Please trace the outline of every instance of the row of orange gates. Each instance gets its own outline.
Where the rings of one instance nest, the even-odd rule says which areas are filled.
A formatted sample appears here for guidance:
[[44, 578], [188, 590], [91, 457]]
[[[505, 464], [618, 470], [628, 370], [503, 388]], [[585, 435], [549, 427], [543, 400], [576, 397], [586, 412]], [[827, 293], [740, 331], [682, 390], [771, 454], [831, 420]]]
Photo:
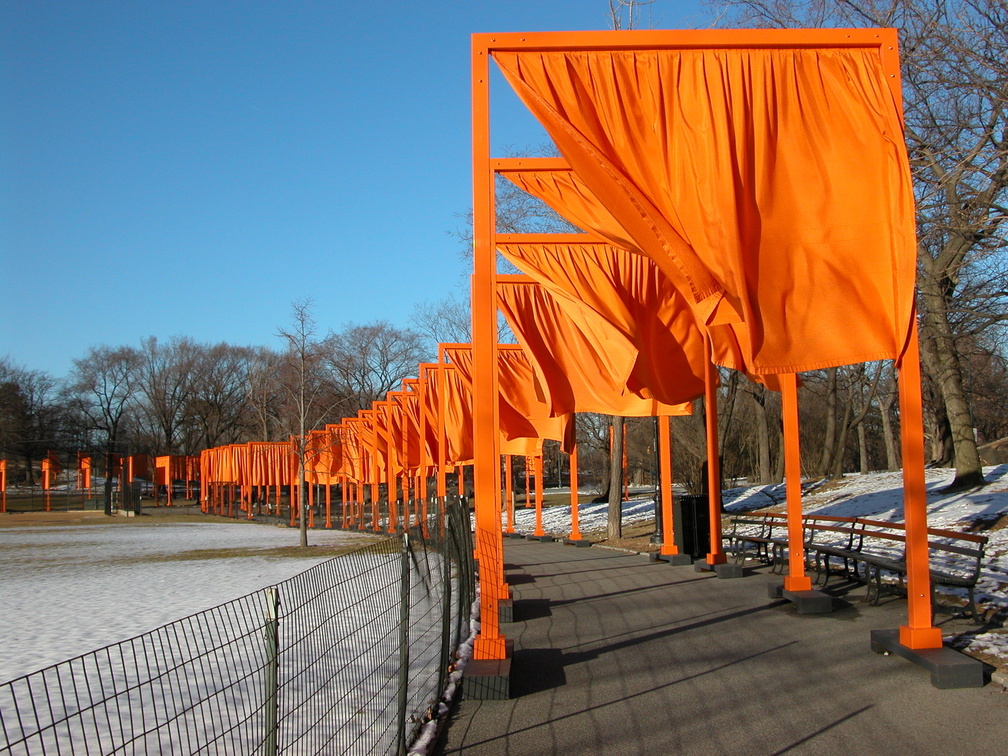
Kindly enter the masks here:
[[[431, 499], [443, 502], [449, 491], [449, 479], [460, 495], [465, 493], [464, 469], [473, 464], [474, 414], [471, 344], [440, 344], [438, 362], [418, 364], [417, 377], [404, 380], [401, 387], [356, 416], [308, 433], [303, 449], [308, 527], [315, 527], [315, 510], [324, 503], [324, 526], [394, 532], [426, 520]], [[578, 465], [573, 412], [551, 417], [550, 405], [537, 395], [537, 382], [533, 362], [520, 345], [499, 345], [499, 450], [505, 462], [503, 491], [507, 532], [514, 532], [514, 491], [512, 457], [525, 457], [526, 503], [530, 506], [529, 483], [534, 480], [536, 518], [535, 535], [543, 535], [543, 440], [556, 440], [568, 454], [572, 513], [570, 539], [581, 539], [577, 509]], [[284, 442], [255, 442], [205, 449], [199, 458], [202, 510], [227, 516], [242, 511], [249, 517], [281, 514], [284, 494], [288, 495], [290, 525], [299, 518], [297, 499], [301, 451], [294, 439]], [[600, 381], [597, 391], [606, 407], [618, 402], [624, 414], [650, 415], [656, 404], [650, 400], [626, 401]], [[669, 408], [669, 412], [689, 412], [689, 406]], [[332, 501], [334, 487], [339, 491], [340, 502]], [[666, 443], [662, 448], [666, 459], [670, 449]]]
[[[899, 371], [909, 621], [899, 629], [899, 643], [910, 649], [940, 648], [943, 640], [932, 619], [924, 469], [923, 419], [915, 298], [916, 249], [914, 196], [905, 142], [895, 29], [803, 29], [476, 34], [472, 45], [474, 269], [472, 345], [441, 345], [437, 362], [418, 366], [418, 376], [356, 416], [312, 434], [308, 444], [306, 482], [341, 484], [343, 524], [395, 530], [420, 511], [432, 476], [436, 497], [445, 497], [449, 470], [472, 464], [476, 545], [482, 606], [473, 659], [495, 663], [508, 658], [498, 607], [510, 596], [503, 568], [504, 520], [501, 455], [539, 456], [543, 439], [556, 439], [576, 464], [573, 412], [659, 417], [666, 447], [670, 415], [689, 413], [692, 400], [704, 396], [711, 518], [709, 569], [725, 563], [721, 537], [715, 366], [741, 371], [782, 395], [789, 550], [786, 592], [809, 591], [802, 538], [798, 403], [799, 372], [878, 360], [895, 359]], [[281, 488], [293, 482], [292, 444], [254, 444], [206, 450], [199, 459], [203, 507], [220, 512], [236, 497], [244, 511], [277, 506]], [[490, 60], [556, 143], [559, 158], [492, 158], [490, 151]], [[497, 233], [494, 184], [502, 178], [549, 205], [583, 232], [563, 235]], [[662, 495], [663, 555], [675, 555], [669, 496]], [[507, 318], [519, 345], [498, 344], [498, 311]], [[522, 276], [498, 275], [498, 254], [515, 263]], [[671, 483], [667, 449], [662, 453], [663, 485]], [[578, 538], [577, 507], [572, 506], [571, 536]]]
[[[163, 491], [166, 505], [172, 505], [177, 485], [182, 486], [182, 495], [187, 499], [193, 498], [199, 478], [200, 460], [199, 456], [132, 454], [134, 455], [104, 454], [102, 458], [120, 492], [127, 486], [141, 479], [149, 484], [151, 494], [158, 499]], [[57, 453], [50, 452], [41, 460], [38, 470], [45, 511], [51, 510], [51, 495], [61, 487], [57, 479], [67, 466]], [[73, 488], [83, 496], [92, 496], [96, 493], [95, 460], [91, 454], [78, 451], [73, 469], [74, 478]], [[0, 459], [0, 513], [7, 513], [8, 477], [8, 459]], [[68, 492], [67, 484], [63, 484], [62, 491]]]

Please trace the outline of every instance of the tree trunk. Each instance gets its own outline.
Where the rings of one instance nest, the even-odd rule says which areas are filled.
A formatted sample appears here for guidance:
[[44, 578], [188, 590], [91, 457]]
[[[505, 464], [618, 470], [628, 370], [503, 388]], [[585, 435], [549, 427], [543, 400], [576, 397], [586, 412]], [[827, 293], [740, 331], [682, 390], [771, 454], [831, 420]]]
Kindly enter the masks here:
[[865, 426], [863, 422], [857, 424], [857, 432], [860, 463], [860, 470], [861, 474], [865, 474], [870, 471], [870, 467]]
[[882, 428], [886, 452], [887, 471], [896, 471], [900, 469], [900, 463], [892, 421], [892, 408], [896, 397], [895, 368], [891, 366], [891, 371], [887, 377], [883, 396], [880, 400], [880, 409]]
[[771, 478], [770, 438], [768, 414], [765, 404], [766, 398], [766, 390], [761, 385], [755, 389], [760, 394], [752, 393], [755, 410], [756, 441], [757, 449], [757, 471], [759, 485], [767, 485], [773, 482]]
[[852, 402], [846, 401], [844, 408], [844, 414], [842, 422], [840, 426], [841, 430], [837, 441], [835, 450], [832, 456], [832, 468], [830, 472], [830, 477], [835, 480], [841, 479], [843, 475], [843, 471], [848, 433], [852, 426], [851, 420], [852, 408]]
[[303, 549], [308, 546], [307, 529], [308, 522], [305, 510], [305, 496], [304, 492], [305, 484], [305, 462], [304, 437], [302, 437], [299, 458], [299, 474], [300, 478], [297, 488], [300, 540], [300, 545]]
[[955, 338], [948, 320], [939, 286], [930, 276], [922, 275], [920, 279], [921, 285], [927, 295], [927, 307], [924, 314], [924, 328], [932, 339], [933, 353], [928, 356], [934, 360], [932, 377], [938, 387], [948, 422], [954, 449], [956, 476], [949, 489], [957, 490], [984, 485], [982, 466], [976, 444], [969, 404], [964, 390], [959, 357], [955, 344]]
[[609, 539], [622, 537], [622, 529], [621, 525], [622, 515], [623, 485], [623, 436], [624, 418], [613, 416], [612, 421], [612, 437], [609, 473], [607, 534]]
[[[935, 329], [931, 327], [934, 321], [938, 320], [937, 316], [925, 314], [921, 333], [920, 344], [922, 363], [928, 379], [925, 389], [929, 388], [933, 399], [931, 403], [934, 416], [934, 435], [932, 443], [932, 463], [942, 467], [955, 466], [957, 471], [956, 476], [951, 488], [959, 488], [959, 476], [957, 440], [943, 386], [943, 375], [950, 385], [957, 379], [960, 393], [962, 389], [961, 375], [958, 368], [958, 359], [955, 354], [941, 355], [942, 350], [941, 343], [935, 334]], [[981, 482], [973, 484], [967, 483], [963, 487], [982, 484], [982, 474], [970, 423], [967, 435], [977, 462], [976, 466]], [[922, 286], [928, 277], [922, 275], [921, 280]], [[965, 413], [968, 420], [969, 414], [967, 404]], [[949, 390], [955, 393], [954, 387]]]
[[824, 438], [818, 471], [819, 477], [825, 477], [830, 471], [836, 435], [837, 372], [836, 367], [827, 370], [826, 422]]

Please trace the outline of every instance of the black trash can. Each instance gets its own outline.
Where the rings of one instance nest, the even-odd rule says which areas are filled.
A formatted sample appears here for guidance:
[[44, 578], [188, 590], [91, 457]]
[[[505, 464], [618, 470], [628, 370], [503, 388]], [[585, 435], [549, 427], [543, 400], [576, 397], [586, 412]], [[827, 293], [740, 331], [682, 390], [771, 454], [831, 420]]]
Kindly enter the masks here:
[[710, 551], [710, 523], [708, 495], [683, 495], [674, 497], [674, 537], [679, 553], [689, 555], [695, 559], [705, 558]]

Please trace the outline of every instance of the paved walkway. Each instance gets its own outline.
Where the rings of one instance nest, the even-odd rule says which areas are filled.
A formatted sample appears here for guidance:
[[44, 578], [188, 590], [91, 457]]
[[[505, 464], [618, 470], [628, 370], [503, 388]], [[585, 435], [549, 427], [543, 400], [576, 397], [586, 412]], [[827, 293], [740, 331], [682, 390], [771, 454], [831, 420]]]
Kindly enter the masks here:
[[463, 700], [447, 731], [444, 754], [649, 754], [940, 754], [1008, 752], [1008, 695], [995, 683], [981, 689], [939, 690], [932, 687], [928, 672], [900, 658], [871, 652], [868, 631], [905, 623], [905, 601], [894, 598], [877, 607], [859, 603], [860, 594], [849, 594], [832, 615], [798, 615], [790, 602], [767, 599], [765, 571], [757, 570], [741, 579], [727, 580], [609, 550], [507, 540], [504, 559], [515, 602], [515, 622], [502, 627], [515, 644], [511, 701]]

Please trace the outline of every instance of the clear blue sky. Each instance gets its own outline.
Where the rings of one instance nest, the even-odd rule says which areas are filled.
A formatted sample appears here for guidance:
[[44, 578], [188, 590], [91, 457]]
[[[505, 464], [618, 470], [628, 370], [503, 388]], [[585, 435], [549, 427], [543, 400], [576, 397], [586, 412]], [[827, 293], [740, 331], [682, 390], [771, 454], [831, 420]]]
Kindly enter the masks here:
[[[188, 335], [199, 341], [276, 345], [275, 331], [288, 322], [291, 300], [312, 297], [321, 331], [382, 318], [405, 327], [417, 301], [443, 299], [468, 273], [458, 240], [449, 236], [471, 204], [469, 46], [473, 32], [603, 29], [608, 27], [608, 0], [527, 0], [420, 2], [101, 1], [5, 0], [0, 6], [0, 355], [62, 377], [90, 345], [137, 345], [144, 336]], [[494, 154], [545, 142], [545, 134], [515, 101], [497, 96], [494, 92]], [[708, 25], [697, 0], [655, 0], [650, 9], [654, 28], [693, 28]]]

